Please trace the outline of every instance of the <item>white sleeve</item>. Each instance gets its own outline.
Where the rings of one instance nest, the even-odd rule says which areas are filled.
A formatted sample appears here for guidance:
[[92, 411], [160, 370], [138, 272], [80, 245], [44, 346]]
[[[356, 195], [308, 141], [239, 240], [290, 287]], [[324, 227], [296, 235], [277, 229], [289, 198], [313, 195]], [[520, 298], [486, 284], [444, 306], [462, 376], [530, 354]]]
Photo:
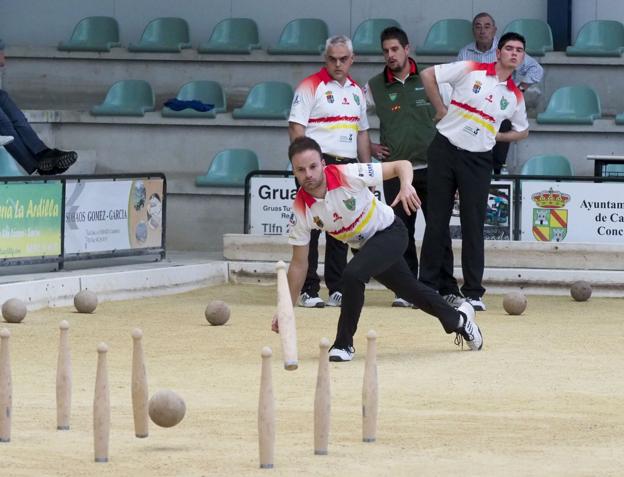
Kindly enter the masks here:
[[[369, 125], [367, 117], [367, 100], [365, 95], [361, 88], [358, 88], [359, 91], [359, 107], [360, 111], [359, 116], [360, 116], [358, 124], [358, 132], [365, 131], [369, 129]], [[358, 94], [358, 93], [354, 93], [354, 97]]]
[[343, 170], [350, 184], [359, 181], [362, 187], [374, 187], [383, 185], [383, 180], [382, 163], [353, 163], [337, 167], [345, 168]]
[[522, 99], [515, 111], [510, 120], [512, 124], [512, 130], [520, 132], [528, 129], [529, 125], [527, 117], [526, 108], [524, 99]]
[[307, 85], [305, 79], [297, 88], [294, 95], [289, 116], [288, 121], [300, 124], [307, 127], [312, 110], [315, 103], [315, 92]]
[[452, 85], [456, 82], [463, 78], [468, 71], [472, 62], [466, 61], [455, 62], [435, 65], [434, 70], [437, 83], [448, 83]]
[[306, 220], [293, 211], [289, 220], [288, 239], [288, 243], [291, 245], [302, 246], [307, 245], [310, 241], [310, 232], [311, 230], [306, 221]]
[[369, 86], [369, 83], [367, 83], [364, 88], [365, 97], [366, 97], [367, 110], [370, 111], [374, 110], [375, 106], [375, 102]]

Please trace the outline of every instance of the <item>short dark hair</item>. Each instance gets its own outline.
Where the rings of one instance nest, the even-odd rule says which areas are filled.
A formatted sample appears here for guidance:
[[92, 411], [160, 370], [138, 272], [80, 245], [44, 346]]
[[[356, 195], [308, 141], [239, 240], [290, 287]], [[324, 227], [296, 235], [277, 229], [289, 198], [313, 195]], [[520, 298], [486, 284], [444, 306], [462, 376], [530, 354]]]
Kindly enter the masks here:
[[322, 159], [322, 153], [321, 149], [319, 145], [314, 139], [304, 136], [295, 139], [290, 145], [288, 151], [288, 155], [290, 162], [295, 155], [301, 153], [308, 150], [313, 150], [317, 151]]
[[405, 31], [398, 27], [394, 26], [391, 26], [386, 28], [381, 32], [380, 37], [380, 41], [382, 45], [384, 41], [388, 40], [395, 39], [400, 43], [402, 47], [406, 47], [409, 43], [408, 37]]
[[499, 50], [503, 48], [508, 41], [519, 41], [523, 44], [523, 48], [526, 48], [526, 42], [525, 38], [521, 34], [514, 32], [508, 32], [501, 36], [497, 46]]

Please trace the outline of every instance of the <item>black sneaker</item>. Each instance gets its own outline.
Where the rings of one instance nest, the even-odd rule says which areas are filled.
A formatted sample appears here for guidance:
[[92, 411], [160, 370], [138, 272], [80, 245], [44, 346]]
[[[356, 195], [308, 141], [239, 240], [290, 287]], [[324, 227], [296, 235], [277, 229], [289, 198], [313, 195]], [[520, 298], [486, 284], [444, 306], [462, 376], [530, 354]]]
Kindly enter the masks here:
[[48, 149], [37, 154], [38, 165], [37, 170], [43, 175], [47, 175], [64, 172], [76, 162], [78, 157], [76, 151], [64, 151], [56, 149]]

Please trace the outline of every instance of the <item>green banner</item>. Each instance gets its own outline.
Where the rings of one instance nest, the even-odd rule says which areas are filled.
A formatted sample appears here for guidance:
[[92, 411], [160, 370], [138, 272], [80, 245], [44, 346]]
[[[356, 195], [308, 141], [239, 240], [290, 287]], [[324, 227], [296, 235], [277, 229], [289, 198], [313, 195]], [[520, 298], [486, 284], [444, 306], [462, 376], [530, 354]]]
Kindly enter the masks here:
[[56, 256], [61, 255], [61, 224], [62, 184], [56, 181], [48, 183], [9, 183], [0, 185], [0, 259], [31, 257]]

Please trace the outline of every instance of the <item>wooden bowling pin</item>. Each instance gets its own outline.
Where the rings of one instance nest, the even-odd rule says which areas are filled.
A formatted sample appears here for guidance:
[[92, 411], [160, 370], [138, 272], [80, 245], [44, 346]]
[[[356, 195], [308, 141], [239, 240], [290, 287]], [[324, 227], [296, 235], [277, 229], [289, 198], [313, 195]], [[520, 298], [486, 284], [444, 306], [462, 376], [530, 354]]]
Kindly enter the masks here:
[[11, 438], [12, 393], [11, 370], [10, 363], [9, 344], [10, 332], [7, 328], [3, 328], [0, 332], [0, 442], [10, 442]]
[[294, 370], [298, 368], [297, 336], [296, 331], [295, 317], [292, 298], [287, 278], [286, 265], [282, 260], [276, 263], [277, 281], [277, 313], [279, 332], [281, 338], [284, 367], [287, 370]]
[[275, 408], [272, 381], [271, 362], [272, 350], [268, 347], [262, 348], [262, 361], [258, 416], [259, 449], [260, 465], [260, 469], [269, 469], [273, 468], [274, 458], [275, 427]]
[[370, 330], [367, 335], [367, 352], [365, 360], [365, 367], [362, 394], [363, 439], [364, 442], [375, 442], [376, 438], [376, 434], [378, 407], [378, 384], [376, 354], [376, 331]]
[[94, 442], [95, 462], [102, 463], [108, 462], [109, 452], [110, 412], [110, 404], [109, 387], [107, 365], [107, 354], [108, 348], [105, 343], [100, 343], [97, 348], [98, 356], [94, 399], [93, 414]]
[[132, 380], [131, 387], [135, 435], [138, 438], [144, 438], [148, 437], [148, 389], [142, 342], [143, 332], [138, 328], [132, 331], [133, 345], [132, 370]]
[[57, 420], [57, 430], [70, 430], [71, 403], [72, 383], [72, 371], [71, 358], [68, 337], [69, 323], [64, 320], [59, 323], [60, 333], [60, 339], [57, 365], [56, 388]]
[[315, 455], [328, 455], [328, 443], [330, 427], [330, 411], [331, 407], [330, 396], [329, 359], [328, 353], [329, 343], [328, 338], [322, 338], [320, 342], [320, 350], [318, 370], [314, 406], [314, 451]]

